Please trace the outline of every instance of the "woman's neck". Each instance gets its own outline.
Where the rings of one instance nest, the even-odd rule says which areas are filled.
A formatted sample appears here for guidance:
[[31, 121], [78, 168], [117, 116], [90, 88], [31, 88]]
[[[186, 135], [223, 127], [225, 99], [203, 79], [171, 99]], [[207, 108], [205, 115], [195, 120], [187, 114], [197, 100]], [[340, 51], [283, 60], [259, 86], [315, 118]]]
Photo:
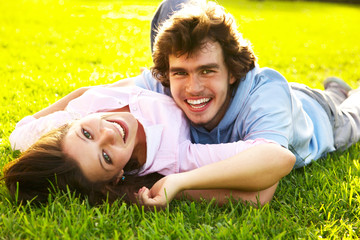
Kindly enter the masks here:
[[129, 105], [127, 105], [121, 108], [111, 109], [113, 110], [107, 111], [110, 112], [130, 112], [130, 110]]
[[137, 138], [138, 142], [135, 146], [133, 153], [134, 156], [131, 157], [135, 157], [139, 163], [140, 166], [142, 166], [145, 164], [147, 155], [147, 151], [146, 134], [143, 126], [138, 120], [138, 125]]

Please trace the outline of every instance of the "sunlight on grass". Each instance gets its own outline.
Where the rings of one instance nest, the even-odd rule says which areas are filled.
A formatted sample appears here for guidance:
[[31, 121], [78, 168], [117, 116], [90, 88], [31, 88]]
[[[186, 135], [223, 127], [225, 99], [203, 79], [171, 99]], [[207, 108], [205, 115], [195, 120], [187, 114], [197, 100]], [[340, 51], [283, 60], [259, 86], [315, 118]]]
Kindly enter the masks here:
[[[222, 207], [217, 206], [215, 202], [174, 201], [166, 211], [145, 212], [143, 208], [124, 204], [119, 201], [110, 206], [106, 203], [98, 207], [90, 207], [86, 201], [81, 201], [68, 194], [58, 194], [49, 197], [49, 204], [40, 208], [29, 205], [18, 206], [11, 201], [4, 186], [0, 187], [0, 239], [35, 238], [42, 239], [53, 238], [84, 239], [88, 238], [141, 239], [229, 239], [266, 238], [270, 239], [305, 238], [357, 238], [360, 234], [359, 180], [360, 164], [360, 148], [359, 144], [342, 153], [334, 153], [303, 169], [294, 171], [281, 181], [272, 203], [259, 209], [236, 202], [232, 202]], [[140, 67], [150, 67], [152, 63], [149, 42], [150, 21], [159, 1], [145, 1], [43, 0], [14, 0], [0, 2], [0, 73], [3, 89], [0, 99], [0, 149], [1, 155], [0, 168], [19, 154], [10, 150], [8, 138], [18, 120], [49, 105], [76, 88], [83, 86], [109, 83], [139, 74]], [[322, 89], [322, 81], [329, 76], [340, 76], [353, 87], [360, 86], [360, 43], [360, 6], [329, 3], [302, 2], [242, 1], [219, 0], [237, 19], [239, 28], [252, 43], [261, 65], [277, 69], [290, 81], [297, 81]]]
[[250, 39], [259, 58], [260, 66], [270, 66], [279, 70], [290, 81], [302, 82], [314, 87], [319, 87], [326, 76], [338, 76], [349, 82], [353, 87], [357, 87], [360, 82], [359, 78], [360, 72], [358, 65], [360, 61], [360, 46], [358, 42], [360, 35], [358, 28], [360, 24], [360, 18], [356, 17], [360, 10], [358, 6], [333, 4], [295, 2], [270, 2], [250, 4], [242, 1], [237, 3], [225, 4], [225, 6], [230, 7], [234, 16], [238, 19], [239, 26], [246, 38]]

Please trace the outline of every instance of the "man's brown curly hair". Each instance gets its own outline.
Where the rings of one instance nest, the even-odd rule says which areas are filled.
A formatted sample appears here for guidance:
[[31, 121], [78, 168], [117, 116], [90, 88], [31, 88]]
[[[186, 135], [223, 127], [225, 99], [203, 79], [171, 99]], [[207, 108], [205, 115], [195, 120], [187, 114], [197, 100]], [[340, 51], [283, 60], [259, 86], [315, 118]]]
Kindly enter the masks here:
[[171, 18], [163, 23], [159, 30], [155, 41], [153, 57], [154, 66], [151, 69], [153, 76], [161, 82], [163, 86], [170, 87], [169, 74], [169, 56], [174, 55], [178, 57], [186, 54], [189, 56], [204, 47], [208, 40], [218, 42], [222, 48], [224, 60], [230, 74], [237, 79], [236, 86], [239, 80], [246, 75], [255, 65], [256, 57], [248, 41], [244, 40], [236, 25], [234, 18], [230, 13], [226, 13], [223, 7], [213, 2], [198, 4], [192, 3], [185, 5], [183, 9], [174, 14]]

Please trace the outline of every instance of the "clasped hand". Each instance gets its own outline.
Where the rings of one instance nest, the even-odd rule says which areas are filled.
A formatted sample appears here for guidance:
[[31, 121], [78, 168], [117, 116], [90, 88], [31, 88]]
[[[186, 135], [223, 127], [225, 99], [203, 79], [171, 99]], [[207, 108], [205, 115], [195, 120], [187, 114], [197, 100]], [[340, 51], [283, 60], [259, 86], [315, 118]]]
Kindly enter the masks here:
[[162, 178], [154, 184], [151, 189], [144, 187], [141, 188], [136, 195], [139, 203], [141, 205], [152, 207], [156, 206], [157, 207], [163, 208], [167, 206], [167, 204], [171, 202], [181, 190], [179, 183], [176, 179], [178, 174], [172, 174]]

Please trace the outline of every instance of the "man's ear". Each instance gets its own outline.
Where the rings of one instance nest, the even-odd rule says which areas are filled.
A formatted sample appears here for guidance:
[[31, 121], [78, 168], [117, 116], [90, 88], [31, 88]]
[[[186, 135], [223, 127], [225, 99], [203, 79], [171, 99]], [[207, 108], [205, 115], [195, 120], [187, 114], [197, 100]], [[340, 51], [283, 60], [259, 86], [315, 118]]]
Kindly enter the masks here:
[[116, 177], [114, 181], [114, 185], [117, 185], [119, 183], [123, 176], [124, 172], [122, 169]]
[[228, 74], [230, 74], [229, 79], [229, 84], [231, 85], [235, 83], [236, 82], [236, 78], [230, 73]]

